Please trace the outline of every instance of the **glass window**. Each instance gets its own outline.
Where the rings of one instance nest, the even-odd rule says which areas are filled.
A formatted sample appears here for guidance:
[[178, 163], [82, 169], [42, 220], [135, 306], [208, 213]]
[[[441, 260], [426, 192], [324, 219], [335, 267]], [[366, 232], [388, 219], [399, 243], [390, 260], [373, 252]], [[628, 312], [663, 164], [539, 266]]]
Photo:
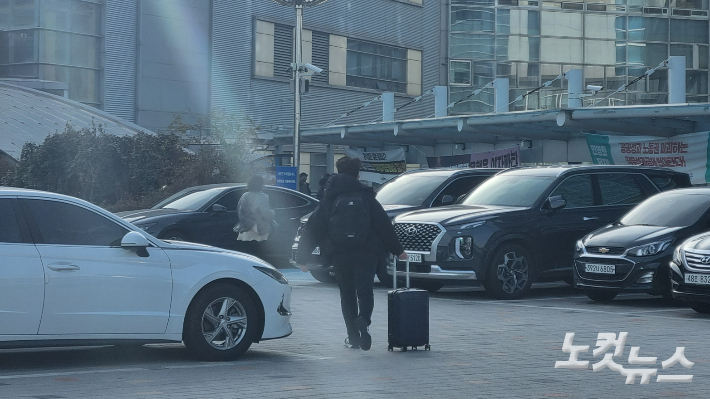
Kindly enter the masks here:
[[407, 49], [355, 40], [348, 38], [346, 85], [351, 86], [369, 88], [383, 91], [406, 92], [407, 76]]
[[453, 58], [481, 60], [486, 59], [494, 60], [495, 42], [494, 35], [478, 34], [471, 34], [460, 32], [451, 32], [451, 57]]
[[495, 15], [495, 8], [474, 7], [463, 5], [451, 5], [451, 30], [454, 31], [479, 32], [495, 32], [495, 25], [494, 21]]
[[418, 206], [422, 205], [428, 196], [449, 177], [448, 175], [428, 176], [423, 176], [419, 174], [404, 174], [382, 185], [377, 191], [376, 199], [383, 205], [399, 205]]
[[620, 61], [619, 58], [620, 54], [616, 54], [618, 49], [625, 51], [624, 47], [617, 47], [616, 42], [614, 41], [600, 40], [586, 40], [584, 45], [585, 61], [587, 64], [608, 65], [616, 65], [618, 60], [623, 63], [625, 60], [625, 54], [621, 53], [622, 57]]
[[624, 18], [613, 14], [587, 14], [583, 17], [585, 18], [585, 38], [616, 40], [618, 38], [617, 27], [620, 23], [616, 21], [621, 19], [623, 22]]
[[468, 195], [461, 203], [468, 205], [491, 205], [502, 206], [531, 207], [539, 198], [549, 186], [556, 177], [550, 176], [542, 176], [508, 175], [505, 174], [492, 177], [481, 184]]
[[71, 32], [95, 35], [99, 35], [99, 17], [100, 13], [98, 4], [91, 3], [83, 1], [77, 1], [73, 3], [72, 12]]
[[35, 42], [36, 44], [35, 37], [36, 32], [33, 30], [24, 30], [20, 31], [16, 31], [8, 32], [9, 38], [9, 63], [19, 63], [36, 61]]
[[644, 225], [670, 227], [683, 227], [692, 225], [707, 211], [710, 206], [710, 197], [704, 195], [683, 193], [685, 194], [675, 194], [670, 192], [656, 195], [648, 199], [640, 204], [624, 216], [619, 222], [623, 225]]
[[173, 209], [181, 211], [196, 211], [204, 206], [216, 196], [222, 193], [225, 190], [221, 188], [212, 188], [214, 189], [209, 189], [192, 192], [165, 203], [161, 203], [157, 205], [153, 209], [157, 207], [165, 209]]
[[708, 10], [708, 0], [670, 0], [671, 5], [669, 6], [672, 7], [685, 9]]
[[238, 189], [230, 192], [220, 198], [216, 203], [223, 206], [227, 208], [227, 211], [237, 211], [238, 207], [238, 203], [241, 197], [246, 191], [245, 189]]
[[0, 30], [9, 28], [11, 20], [10, 15], [11, 8], [10, 7], [10, 0], [0, 0]]
[[[463, 99], [466, 99], [451, 108], [451, 113], [455, 114], [470, 113], [486, 113], [493, 112], [494, 97], [494, 93], [493, 89], [486, 89], [474, 96], [471, 95], [475, 89], [457, 86], [452, 86], [450, 89], [450, 94], [449, 98], [451, 102], [456, 102]], [[474, 86], [479, 87], [485, 85], [485, 84], [474, 83]], [[494, 79], [490, 79], [487, 83]]]
[[698, 68], [703, 69], [708, 69], [709, 67], [709, 47], [707, 46], [697, 46], [698, 48]]
[[540, 35], [540, 20], [539, 11], [519, 9], [507, 9], [499, 8], [496, 23], [497, 34], [500, 34]]
[[573, 37], [582, 37], [583, 35], [582, 28], [583, 26], [581, 13], [545, 11], [541, 13], [541, 35]]
[[62, 202], [46, 200], [25, 200], [38, 226], [44, 244], [95, 246], [119, 246], [122, 238], [129, 230], [109, 219], [94, 212], [75, 205]]
[[671, 190], [677, 188], [681, 188], [690, 186], [687, 183], [683, 182], [681, 177], [677, 175], [668, 176], [664, 175], [662, 176], [648, 176], [657, 188], [662, 192]]
[[656, 66], [668, 58], [668, 45], [664, 43], [628, 43], [628, 65], [643, 65], [651, 67], [655, 67]]
[[694, 59], [693, 54], [694, 56], [694, 47], [692, 44], [688, 45], [682, 44], [670, 44], [670, 56], [686, 56], [686, 67], [692, 68]]
[[42, 33], [44, 40], [42, 44], [43, 48], [41, 52], [41, 62], [60, 64], [70, 64], [70, 34], [55, 31], [43, 30]]
[[472, 176], [468, 177], [464, 177], [453, 180], [436, 198], [433, 203], [433, 206], [440, 206], [444, 196], [449, 195], [453, 197], [454, 201], [458, 201], [460, 198], [468, 193], [488, 178], [488, 176]]
[[583, 63], [583, 39], [577, 39], [550, 37], [543, 37], [541, 40], [541, 55], [540, 60], [546, 62], [572, 63], [579, 64]]
[[99, 103], [99, 93], [98, 89], [99, 83], [99, 71], [79, 68], [70, 68], [69, 93], [69, 98], [76, 101], [87, 103]]
[[467, 85], [471, 85], [471, 61], [455, 61], [453, 59], [450, 63], [450, 84]]
[[90, 36], [71, 34], [71, 65], [76, 66], [92, 68], [96, 68], [98, 65], [98, 56], [100, 43], [100, 39], [95, 37]]
[[633, 176], [623, 174], [599, 174], [598, 181], [603, 205], [624, 205], [640, 203], [644, 198], [644, 194]]
[[32, 27], [36, 26], [35, 19], [35, 0], [14, 0], [13, 15], [13, 23], [14, 27]]
[[514, 36], [507, 36], [499, 35], [496, 39], [496, 59], [501, 60], [539, 61], [540, 56], [540, 37]]
[[69, 31], [70, 25], [71, 4], [69, 0], [44, 0], [40, 10], [41, 24], [42, 28]]
[[670, 39], [672, 42], [708, 44], [708, 21], [699, 20], [677, 19], [671, 19], [671, 32]]
[[591, 175], [577, 175], [565, 179], [554, 191], [550, 196], [560, 196], [567, 202], [566, 209], [594, 206], [594, 200], [592, 188]]
[[22, 241], [20, 230], [12, 203], [10, 199], [0, 199], [0, 243], [21, 243]]
[[628, 18], [628, 39], [635, 41], [668, 41], [668, 18], [639, 17], [633, 16]]
[[697, 71], [687, 70], [686, 73], [686, 93], [691, 95], [702, 94], [708, 94], [708, 71]]
[[294, 208], [304, 206], [309, 203], [306, 199], [291, 193], [279, 190], [264, 188], [263, 192], [269, 196], [270, 205], [272, 209], [281, 209]]

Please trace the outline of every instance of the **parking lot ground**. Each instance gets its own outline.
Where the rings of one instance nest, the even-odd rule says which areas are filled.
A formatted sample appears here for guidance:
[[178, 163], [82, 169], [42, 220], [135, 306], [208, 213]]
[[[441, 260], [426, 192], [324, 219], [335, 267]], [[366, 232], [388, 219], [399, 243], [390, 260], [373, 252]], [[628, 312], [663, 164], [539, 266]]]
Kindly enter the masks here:
[[[192, 360], [180, 344], [111, 347], [0, 350], [0, 397], [50, 399], [96, 397], [129, 398], [547, 398], [601, 398], [710, 397], [710, 317], [702, 316], [687, 308], [667, 305], [662, 299], [643, 295], [621, 295], [610, 303], [595, 303], [565, 284], [544, 284], [534, 287], [529, 298], [516, 301], [490, 300], [481, 289], [445, 289], [430, 296], [431, 351], [387, 352], [386, 289], [378, 285], [376, 289], [376, 307], [372, 326], [373, 346], [371, 351], [349, 350], [341, 345], [345, 337], [337, 287], [317, 283], [308, 274], [295, 270], [284, 270], [294, 287], [292, 307], [294, 332], [291, 337], [256, 344], [237, 362], [209, 363]], [[625, 368], [657, 369], [659, 375], [694, 375], [691, 383], [656, 382], [656, 375], [649, 384], [626, 385], [624, 376], [609, 368], [594, 373], [592, 366], [604, 357], [592, 355], [599, 332], [629, 332], [623, 354], [612, 359]], [[561, 350], [566, 332], [575, 332], [574, 345], [590, 345], [589, 352], [579, 353], [579, 360], [590, 362], [587, 370], [554, 369], [555, 361], [568, 360], [570, 356]], [[689, 369], [677, 364], [663, 371], [661, 362], [671, 357], [679, 346], [685, 347], [685, 356], [696, 364]], [[627, 361], [632, 346], [640, 347], [639, 356], [659, 358], [654, 365], [632, 365]]]

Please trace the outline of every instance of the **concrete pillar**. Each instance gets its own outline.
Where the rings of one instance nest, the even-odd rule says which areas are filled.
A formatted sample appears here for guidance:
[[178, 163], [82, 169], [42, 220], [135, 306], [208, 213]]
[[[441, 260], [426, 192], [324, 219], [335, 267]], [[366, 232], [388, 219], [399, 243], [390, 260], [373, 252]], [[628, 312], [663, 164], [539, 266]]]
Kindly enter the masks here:
[[436, 118], [448, 116], [448, 86], [435, 86], [433, 91], [435, 98], [435, 116]]
[[686, 56], [670, 56], [668, 63], [668, 85], [669, 89], [668, 102], [670, 104], [679, 104], [686, 103]]
[[329, 143], [326, 147], [326, 172], [332, 174], [334, 173], [334, 145], [330, 144]]
[[495, 93], [495, 107], [494, 112], [509, 112], [509, 78], [496, 78], [493, 85]]
[[383, 117], [382, 119], [384, 122], [393, 121], [395, 120], [395, 108], [394, 93], [390, 92], [386, 92], [381, 95], [381, 99], [383, 104]]
[[568, 81], [568, 107], [573, 108], [580, 108], [583, 106], [582, 99], [581, 95], [583, 91], [583, 75], [581, 69], [571, 69], [565, 73], [565, 77]]

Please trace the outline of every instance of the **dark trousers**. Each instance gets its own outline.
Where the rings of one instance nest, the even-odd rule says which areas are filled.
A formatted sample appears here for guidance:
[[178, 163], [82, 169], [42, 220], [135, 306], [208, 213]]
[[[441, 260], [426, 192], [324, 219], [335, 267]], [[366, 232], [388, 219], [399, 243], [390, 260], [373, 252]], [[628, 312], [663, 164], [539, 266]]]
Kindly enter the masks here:
[[352, 339], [358, 339], [360, 335], [356, 325], [357, 317], [363, 318], [370, 326], [374, 305], [374, 295], [373, 290], [377, 264], [377, 260], [375, 254], [353, 254], [349, 256], [335, 256], [333, 261], [336, 277], [340, 292], [342, 311], [348, 335]]

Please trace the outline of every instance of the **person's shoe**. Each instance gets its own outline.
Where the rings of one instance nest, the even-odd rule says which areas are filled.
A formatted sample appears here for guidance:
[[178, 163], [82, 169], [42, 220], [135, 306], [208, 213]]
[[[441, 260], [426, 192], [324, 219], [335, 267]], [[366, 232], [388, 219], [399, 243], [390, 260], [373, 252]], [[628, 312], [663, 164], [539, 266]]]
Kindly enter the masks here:
[[351, 341], [350, 338], [346, 338], [344, 344], [346, 348], [351, 349], [356, 349], [360, 348], [360, 345], [354, 340]]
[[365, 351], [369, 350], [371, 347], [371, 337], [369, 333], [369, 328], [365, 319], [363, 318], [359, 318], [355, 321], [360, 332], [361, 337], [360, 338], [360, 348]]

